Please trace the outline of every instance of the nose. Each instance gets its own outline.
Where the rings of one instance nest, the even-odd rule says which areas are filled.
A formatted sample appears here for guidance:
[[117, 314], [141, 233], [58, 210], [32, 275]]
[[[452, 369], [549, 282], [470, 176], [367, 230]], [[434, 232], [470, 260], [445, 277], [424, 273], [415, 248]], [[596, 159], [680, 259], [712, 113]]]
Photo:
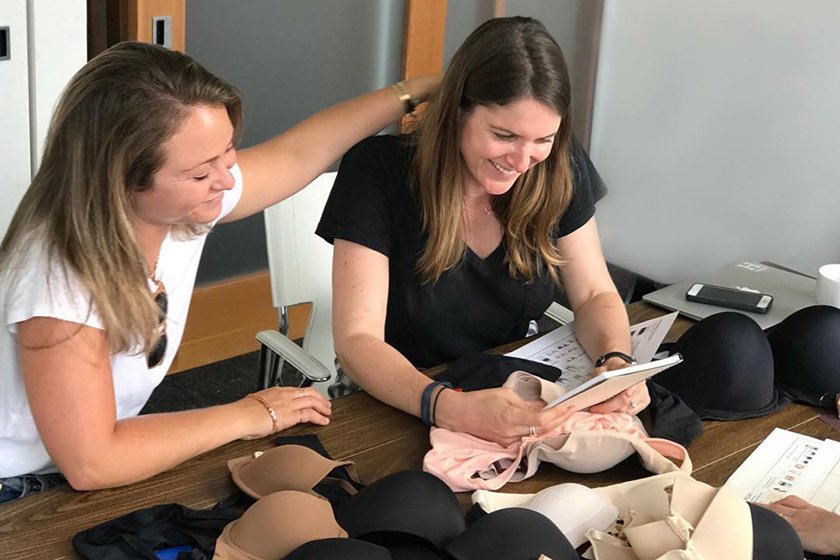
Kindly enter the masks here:
[[526, 172], [531, 167], [534, 162], [531, 152], [531, 148], [527, 144], [523, 144], [516, 147], [513, 152], [509, 155], [508, 162], [511, 167], [520, 174]]
[[230, 190], [236, 182], [231, 171], [232, 166], [236, 163], [236, 159], [234, 151], [232, 151], [225, 155], [229, 157], [220, 158], [217, 164], [220, 168], [219, 171], [219, 178], [217, 182], [217, 190]]

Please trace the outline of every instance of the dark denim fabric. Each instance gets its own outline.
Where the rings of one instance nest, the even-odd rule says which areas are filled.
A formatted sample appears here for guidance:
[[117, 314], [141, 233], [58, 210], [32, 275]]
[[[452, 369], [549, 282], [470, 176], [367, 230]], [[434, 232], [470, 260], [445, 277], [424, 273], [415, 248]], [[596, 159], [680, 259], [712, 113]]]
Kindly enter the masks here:
[[0, 479], [0, 504], [34, 493], [44, 491], [55, 487], [66, 482], [66, 480], [60, 473], [39, 475], [32, 474]]

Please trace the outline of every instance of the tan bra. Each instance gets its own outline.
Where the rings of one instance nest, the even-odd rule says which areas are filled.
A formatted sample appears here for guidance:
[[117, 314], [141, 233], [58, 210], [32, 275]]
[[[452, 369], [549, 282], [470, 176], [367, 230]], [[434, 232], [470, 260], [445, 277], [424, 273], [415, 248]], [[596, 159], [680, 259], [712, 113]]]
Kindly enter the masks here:
[[245, 493], [255, 499], [260, 499], [274, 492], [285, 490], [295, 490], [318, 495], [313, 489], [318, 483], [334, 484], [352, 496], [358, 492], [347, 480], [327, 476], [334, 468], [343, 467], [354, 482], [359, 482], [352, 461], [335, 461], [324, 457], [309, 447], [293, 444], [279, 446], [264, 452], [257, 452], [252, 455], [231, 460], [227, 463], [234, 483]]
[[314, 540], [333, 538], [347, 538], [347, 533], [336, 522], [330, 503], [326, 500], [308, 493], [291, 490], [277, 491], [261, 498], [246, 511], [241, 518], [227, 525], [216, 542], [214, 560], [275, 560], [283, 558], [300, 546]]

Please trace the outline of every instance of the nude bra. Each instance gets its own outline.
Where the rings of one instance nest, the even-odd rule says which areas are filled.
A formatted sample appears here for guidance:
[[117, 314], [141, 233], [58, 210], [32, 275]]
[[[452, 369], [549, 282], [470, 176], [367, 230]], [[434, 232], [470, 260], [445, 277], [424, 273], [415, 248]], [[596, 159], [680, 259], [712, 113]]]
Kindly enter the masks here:
[[287, 444], [249, 456], [241, 457], [227, 462], [234, 483], [245, 493], [257, 500], [279, 490], [295, 490], [303, 492], [313, 492], [318, 483], [336, 485], [348, 495], [354, 495], [358, 492], [354, 486], [344, 479], [326, 476], [335, 468], [342, 467], [351, 479], [359, 485], [352, 461], [335, 461], [327, 458], [307, 447], [294, 444]]
[[324, 499], [307, 493], [291, 490], [286, 490], [273, 493], [260, 499], [244, 512], [241, 518], [228, 524], [216, 542], [214, 560], [280, 560], [301, 545], [314, 540], [329, 538], [347, 538], [347, 532], [336, 522], [330, 503]]
[[[590, 473], [605, 471], [636, 452], [647, 470], [657, 473], [679, 470], [688, 473], [692, 470], [691, 460], [685, 447], [669, 440], [649, 437], [638, 417], [622, 413], [607, 413], [603, 414], [576, 411], [551, 432], [536, 437], [524, 436], [521, 440], [505, 447], [465, 433], [455, 432], [441, 428], [432, 428], [430, 432], [431, 449], [424, 458], [423, 468], [446, 482], [453, 491], [497, 490], [509, 482], [521, 481], [534, 475], [540, 463], [546, 461], [571, 472]], [[512, 390], [525, 401], [540, 399], [547, 402], [562, 394], [563, 387], [522, 371], [512, 372], [504, 385]]]

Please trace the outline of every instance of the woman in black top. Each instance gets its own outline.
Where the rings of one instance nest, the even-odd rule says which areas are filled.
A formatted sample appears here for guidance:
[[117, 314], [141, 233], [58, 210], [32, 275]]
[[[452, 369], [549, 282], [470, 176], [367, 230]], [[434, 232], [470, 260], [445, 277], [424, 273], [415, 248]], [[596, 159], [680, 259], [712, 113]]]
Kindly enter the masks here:
[[[529, 17], [493, 19], [475, 30], [454, 56], [437, 95], [431, 101], [417, 131], [410, 137], [376, 137], [362, 142], [346, 155], [317, 233], [334, 244], [334, 335], [337, 354], [345, 372], [373, 396], [408, 413], [425, 416], [437, 425], [506, 444], [526, 434], [548, 432], [567, 417], [568, 409], [538, 410], [503, 388], [464, 393], [429, 386], [431, 380], [417, 370], [524, 337], [530, 321], [541, 316], [552, 300], [556, 284], [562, 282], [574, 310], [576, 335], [593, 360], [610, 352], [618, 356], [605, 360], [601, 370], [627, 366], [622, 354], [630, 354], [629, 320], [606, 268], [593, 215], [595, 203], [606, 191], [584, 151], [571, 137], [570, 84], [561, 51], [542, 25]], [[591, 409], [597, 412], [638, 412], [650, 403], [646, 387], [641, 384]], [[435, 404], [433, 417], [427, 417], [430, 400]]]

